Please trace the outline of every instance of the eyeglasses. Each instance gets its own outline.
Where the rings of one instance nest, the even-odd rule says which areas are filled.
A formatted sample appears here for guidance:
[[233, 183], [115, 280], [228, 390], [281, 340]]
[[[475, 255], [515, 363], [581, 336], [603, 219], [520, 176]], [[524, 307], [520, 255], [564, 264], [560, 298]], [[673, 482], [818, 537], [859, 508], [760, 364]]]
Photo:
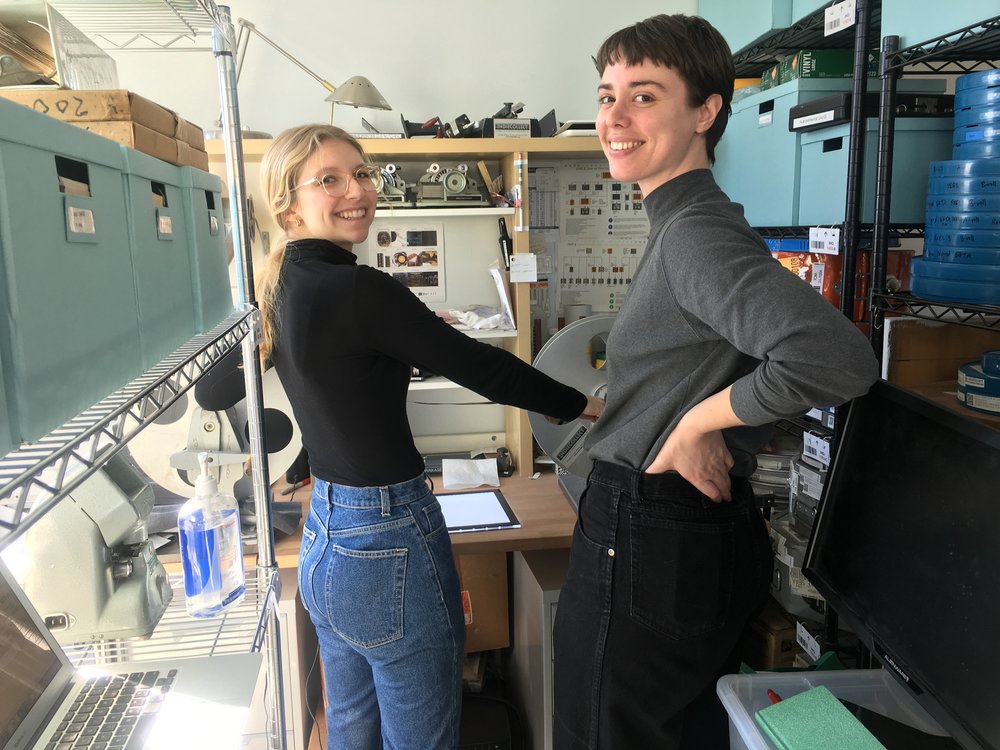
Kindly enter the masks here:
[[333, 170], [323, 173], [292, 188], [293, 191], [314, 184], [318, 184], [329, 197], [340, 197], [346, 194], [352, 179], [366, 192], [373, 192], [380, 191], [383, 186], [382, 170], [377, 166], [366, 165], [358, 168], [350, 173]]

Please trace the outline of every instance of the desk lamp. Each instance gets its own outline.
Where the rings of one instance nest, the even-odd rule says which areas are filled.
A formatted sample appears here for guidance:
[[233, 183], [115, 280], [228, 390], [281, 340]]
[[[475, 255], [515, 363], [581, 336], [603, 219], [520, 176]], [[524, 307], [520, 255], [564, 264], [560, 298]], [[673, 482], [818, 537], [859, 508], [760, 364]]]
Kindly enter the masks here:
[[268, 37], [258, 30], [254, 24], [240, 17], [236, 22], [241, 26], [237, 41], [237, 80], [245, 55], [247, 42], [251, 33], [256, 35], [322, 85], [331, 93], [325, 100], [331, 102], [331, 125], [333, 121], [333, 106], [338, 103], [349, 105], [356, 108], [361, 107], [384, 110], [390, 110], [391, 106], [372, 83], [364, 76], [354, 76], [348, 79], [339, 87], [335, 86], [315, 73]]

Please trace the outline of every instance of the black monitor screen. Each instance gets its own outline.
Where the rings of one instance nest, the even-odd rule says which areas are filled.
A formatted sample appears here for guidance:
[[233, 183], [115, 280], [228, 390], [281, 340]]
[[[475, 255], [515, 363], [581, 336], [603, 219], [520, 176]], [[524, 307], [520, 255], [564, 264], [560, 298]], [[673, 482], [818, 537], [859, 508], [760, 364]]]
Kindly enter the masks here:
[[851, 405], [828, 476], [806, 562], [806, 573], [835, 610], [953, 737], [967, 748], [1000, 748], [1000, 450], [1000, 431], [882, 381]]

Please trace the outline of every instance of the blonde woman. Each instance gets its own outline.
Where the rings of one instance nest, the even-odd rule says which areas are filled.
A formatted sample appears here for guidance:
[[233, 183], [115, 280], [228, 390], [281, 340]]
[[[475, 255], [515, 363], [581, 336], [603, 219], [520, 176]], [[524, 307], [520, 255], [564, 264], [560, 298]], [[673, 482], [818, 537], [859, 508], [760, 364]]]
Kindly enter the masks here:
[[318, 633], [328, 701], [328, 749], [409, 748], [424, 750], [458, 746], [464, 632], [458, 581], [448, 534], [438, 503], [429, 489], [407, 420], [406, 397], [412, 365], [436, 372], [491, 399], [564, 419], [596, 419], [604, 403], [553, 380], [501, 349], [478, 342], [447, 325], [402, 285], [383, 272], [358, 264], [353, 247], [367, 240], [382, 176], [355, 139], [334, 126], [306, 125], [285, 131], [276, 138], [262, 159], [261, 179], [267, 203], [286, 236], [271, 253], [257, 285], [264, 326], [262, 355], [274, 365], [292, 406], [316, 481], [305, 526], [298, 568], [300, 594]]

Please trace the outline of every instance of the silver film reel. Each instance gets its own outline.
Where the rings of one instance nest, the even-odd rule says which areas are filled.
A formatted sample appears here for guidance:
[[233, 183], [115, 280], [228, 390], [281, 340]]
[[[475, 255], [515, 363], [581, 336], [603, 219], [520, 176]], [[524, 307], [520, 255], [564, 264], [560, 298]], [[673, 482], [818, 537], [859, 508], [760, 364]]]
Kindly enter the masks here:
[[[611, 314], [597, 314], [577, 320], [561, 330], [544, 345], [532, 365], [557, 380], [571, 386], [588, 395], [604, 397], [607, 386], [606, 341], [616, 316]], [[535, 438], [542, 450], [554, 460], [559, 467], [572, 474], [586, 478], [591, 464], [584, 446], [586, 435], [592, 427], [592, 423], [577, 419], [562, 425], [554, 424], [541, 415], [529, 411], [529, 424]]]

